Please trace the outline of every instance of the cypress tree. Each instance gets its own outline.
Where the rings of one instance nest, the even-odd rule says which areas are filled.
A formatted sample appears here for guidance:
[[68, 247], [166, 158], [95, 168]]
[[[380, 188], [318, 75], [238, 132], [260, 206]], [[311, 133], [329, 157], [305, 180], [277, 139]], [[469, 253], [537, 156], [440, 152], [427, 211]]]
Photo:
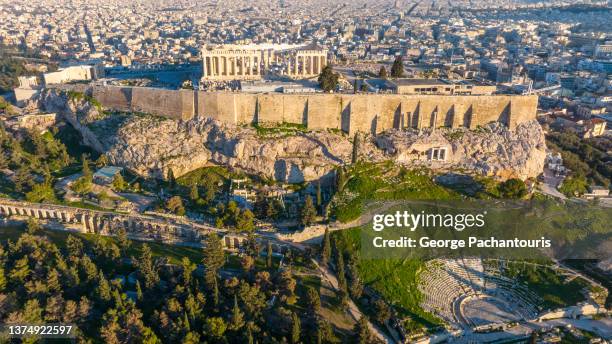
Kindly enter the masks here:
[[5, 290], [7, 283], [7, 279], [6, 277], [4, 268], [1, 265], [0, 268], [0, 292], [2, 292]]
[[300, 320], [298, 316], [294, 311], [292, 314], [291, 339], [291, 344], [296, 344], [300, 342], [300, 338], [301, 328]]
[[321, 183], [318, 180], [316, 192], [316, 198], [317, 206], [320, 210], [322, 203], [321, 184]]
[[353, 332], [356, 334], [357, 338], [357, 343], [362, 344], [367, 344], [371, 342], [371, 334], [368, 326], [368, 322], [365, 316], [362, 315], [362, 316], [356, 324]]
[[357, 163], [359, 157], [360, 141], [360, 137], [358, 132], [356, 132], [354, 138], [353, 143], [352, 158], [352, 162], [353, 164]]
[[403, 64], [403, 59], [401, 56], [397, 56], [392, 66], [391, 71], [391, 76], [395, 78], [399, 78], [403, 77], [404, 73]]
[[313, 204], [313, 199], [309, 196], [308, 196], [305, 201], [300, 214], [301, 218], [300, 217], [300, 222], [303, 226], [307, 226], [311, 224], [315, 221], [316, 217], [316, 210]]
[[339, 289], [344, 290], [342, 291], [347, 291], [347, 283], [346, 279], [344, 262], [343, 255], [337, 248], [336, 251], [337, 249], [336, 265], [338, 277], [338, 281]]
[[142, 301], [143, 297], [143, 294], [140, 283], [137, 279], [136, 281], [136, 285], [135, 286], [137, 295], [137, 299], [138, 301]]
[[343, 189], [346, 182], [346, 177], [344, 169], [345, 168], [339, 167], [337, 171], [336, 186], [336, 190], [340, 193]]
[[167, 181], [170, 188], [172, 188], [175, 186], [175, 182], [176, 182], [174, 174], [172, 168], [169, 168], [167, 174]]
[[238, 305], [237, 297], [238, 296], [234, 295], [234, 305], [232, 310], [231, 323], [230, 322], [231, 329], [236, 330], [240, 329], [244, 324], [243, 314], [240, 309]]
[[192, 183], [194, 184], [191, 184], [190, 194], [190, 198], [192, 201], [196, 201], [200, 198], [199, 197], [198, 187], [196, 183]]
[[272, 258], [273, 254], [272, 245], [270, 241], [268, 241], [267, 244], [267, 255], [266, 264], [267, 268], [272, 268]]
[[331, 256], [331, 245], [330, 236], [328, 228], [326, 228], [325, 231], [322, 243], [321, 254], [321, 261], [324, 267], [327, 265]]
[[383, 79], [387, 79], [388, 76], [386, 68], [383, 66], [382, 65], [379, 71], [379, 77]]

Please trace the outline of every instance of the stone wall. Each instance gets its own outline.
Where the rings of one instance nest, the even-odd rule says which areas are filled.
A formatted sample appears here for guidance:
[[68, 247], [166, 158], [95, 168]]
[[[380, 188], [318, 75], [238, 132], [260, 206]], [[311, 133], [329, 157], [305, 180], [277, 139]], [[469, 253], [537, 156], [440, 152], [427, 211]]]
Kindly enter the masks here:
[[189, 119], [195, 116], [210, 117], [230, 124], [269, 123], [289, 123], [302, 124], [312, 129], [340, 129], [350, 134], [357, 132], [379, 133], [391, 128], [463, 127], [472, 128], [492, 122], [501, 122], [513, 129], [520, 123], [535, 119], [537, 107], [537, 96], [508, 95], [456, 96], [429, 95], [369, 94], [255, 94], [232, 92], [210, 92], [183, 90], [171, 90], [137, 87], [93, 86], [92, 95], [105, 107], [125, 111], [139, 111], [176, 119]]
[[125, 229], [130, 237], [142, 240], [153, 240], [168, 243], [199, 243], [208, 233], [221, 231], [211, 227], [186, 223], [180, 219], [175, 220], [171, 218], [109, 212], [100, 211], [64, 206], [26, 202], [0, 198], [0, 218], [23, 217], [29, 217], [43, 220], [47, 220], [69, 225], [86, 233], [92, 233], [104, 235], [114, 235], [120, 227]]

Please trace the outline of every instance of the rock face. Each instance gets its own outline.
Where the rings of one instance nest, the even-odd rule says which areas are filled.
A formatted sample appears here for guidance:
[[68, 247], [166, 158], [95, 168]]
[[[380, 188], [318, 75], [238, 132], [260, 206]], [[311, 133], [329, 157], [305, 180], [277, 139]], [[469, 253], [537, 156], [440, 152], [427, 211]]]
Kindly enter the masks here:
[[[378, 146], [395, 159], [399, 163], [407, 165], [421, 165], [443, 170], [460, 169], [503, 179], [514, 178], [524, 179], [537, 176], [542, 172], [546, 155], [546, 148], [544, 134], [539, 124], [535, 120], [520, 124], [512, 131], [500, 123], [492, 123], [473, 131], [465, 129], [429, 129], [419, 132], [415, 130], [392, 130], [377, 137], [376, 142]], [[437, 151], [444, 150], [444, 154], [432, 157], [432, 149]]]
[[310, 132], [281, 137], [261, 137], [254, 128], [227, 125], [209, 118], [203, 119], [197, 118], [183, 122], [147, 117], [132, 117], [118, 130], [116, 135], [108, 143], [107, 154], [111, 162], [125, 166], [143, 175], [152, 176], [162, 176], [170, 166], [174, 174], [178, 176], [200, 167], [213, 163], [227, 166], [279, 181], [294, 183], [322, 178], [331, 173], [335, 166], [350, 162], [352, 144], [347, 137], [327, 132]]
[[[336, 166], [351, 162], [353, 146], [351, 139], [344, 134], [327, 131], [302, 132], [298, 130], [289, 133], [281, 131], [275, 134], [263, 134], [249, 126], [238, 126], [222, 123], [209, 118], [194, 118], [185, 122], [145, 115], [110, 114], [103, 112], [85, 99], [49, 89], [39, 97], [38, 106], [44, 110], [60, 114], [83, 134], [84, 142], [100, 152], [106, 153], [111, 163], [126, 167], [141, 175], [149, 177], [164, 177], [170, 168], [179, 176], [201, 167], [213, 164], [223, 165], [274, 180], [293, 183], [331, 177]], [[359, 154], [362, 159], [370, 161], [392, 160], [410, 166], [425, 166], [440, 170], [458, 169], [503, 178], [517, 177], [523, 179], [536, 176], [542, 171], [545, 157], [545, 143], [542, 129], [536, 121], [520, 124], [513, 132], [496, 122], [474, 131], [463, 129], [390, 130], [375, 137], [368, 136], [360, 140]]]
[[84, 143], [99, 152], [104, 152], [105, 147], [100, 142], [97, 137], [86, 125], [102, 117], [101, 110], [83, 98], [70, 97], [68, 94], [52, 89], [41, 93], [38, 98], [33, 104], [28, 106], [37, 107], [44, 111], [56, 113], [60, 115], [76, 129], [81, 133]]

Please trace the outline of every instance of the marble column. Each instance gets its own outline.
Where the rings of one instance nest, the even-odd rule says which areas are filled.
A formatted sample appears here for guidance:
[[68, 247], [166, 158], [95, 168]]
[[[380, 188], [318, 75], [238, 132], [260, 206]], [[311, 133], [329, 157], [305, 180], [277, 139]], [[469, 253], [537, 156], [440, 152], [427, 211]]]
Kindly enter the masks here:
[[314, 73], [314, 58], [311, 54], [308, 58], [308, 63], [309, 65], [308, 70], [308, 74], [313, 75]]
[[203, 56], [203, 77], [207, 77], [208, 76], [207, 71], [207, 57], [205, 56]]
[[245, 56], [242, 56], [241, 61], [241, 74], [242, 76], [246, 75], [246, 60]]
[[257, 64], [256, 62], [257, 69], [257, 73], [258, 75], [262, 75], [265, 74], [265, 65], [264, 60], [263, 60], [261, 55], [258, 55], [257, 58]]

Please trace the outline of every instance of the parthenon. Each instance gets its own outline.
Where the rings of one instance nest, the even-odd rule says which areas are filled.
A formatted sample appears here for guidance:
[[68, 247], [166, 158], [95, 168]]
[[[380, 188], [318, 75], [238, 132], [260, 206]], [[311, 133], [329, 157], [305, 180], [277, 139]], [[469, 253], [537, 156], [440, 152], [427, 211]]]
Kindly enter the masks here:
[[286, 45], [230, 45], [208, 46], [202, 50], [203, 70], [203, 80], [260, 80], [269, 73], [274, 73], [292, 78], [309, 78], [319, 75], [327, 63], [327, 50], [315, 44], [306, 46]]

